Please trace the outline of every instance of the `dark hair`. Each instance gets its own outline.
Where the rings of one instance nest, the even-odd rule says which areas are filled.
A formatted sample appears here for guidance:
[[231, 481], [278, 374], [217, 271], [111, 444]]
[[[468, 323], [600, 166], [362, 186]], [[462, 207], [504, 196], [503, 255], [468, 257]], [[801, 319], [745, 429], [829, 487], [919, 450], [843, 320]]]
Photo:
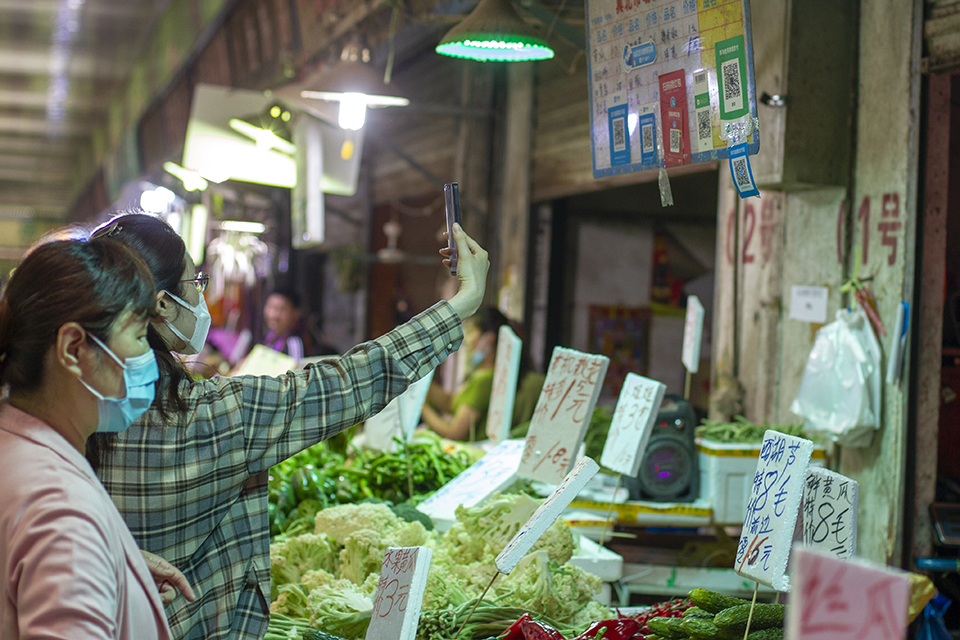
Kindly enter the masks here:
[[[185, 292], [184, 283], [180, 282], [186, 265], [186, 247], [181, 237], [162, 219], [144, 214], [129, 213], [117, 216], [94, 231], [92, 237], [108, 237], [129, 247], [143, 260], [153, 276], [155, 292], [167, 291], [183, 299]], [[181, 383], [191, 379], [178, 358], [171, 353], [169, 348], [152, 325], [148, 327], [148, 343], [155, 352], [160, 373], [160, 381], [153, 407], [158, 410], [164, 420], [168, 420], [171, 414], [187, 411], [187, 404], [180, 394]]]
[[76, 322], [105, 342], [110, 338], [115, 321], [127, 308], [142, 318], [152, 313], [155, 308], [153, 279], [145, 264], [129, 249], [109, 239], [51, 241], [44, 239], [31, 250], [12, 274], [0, 300], [0, 384], [9, 385], [11, 391], [31, 391], [43, 384], [45, 355], [54, 344], [60, 327], [69, 322]]
[[278, 295], [287, 299], [294, 309], [301, 309], [301, 298], [298, 292], [291, 287], [283, 286], [276, 286], [269, 295]]

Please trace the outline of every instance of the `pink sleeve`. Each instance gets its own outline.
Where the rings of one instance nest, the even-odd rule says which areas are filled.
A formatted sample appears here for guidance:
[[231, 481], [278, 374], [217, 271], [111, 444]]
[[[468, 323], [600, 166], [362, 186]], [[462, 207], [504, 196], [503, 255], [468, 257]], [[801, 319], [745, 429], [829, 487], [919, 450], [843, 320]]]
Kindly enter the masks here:
[[15, 600], [21, 639], [41, 640], [112, 639], [116, 637], [120, 608], [118, 604], [121, 562], [111, 553], [102, 518], [98, 520], [95, 506], [84, 511], [48, 494], [39, 504], [34, 503], [23, 516], [9, 548], [9, 596]]

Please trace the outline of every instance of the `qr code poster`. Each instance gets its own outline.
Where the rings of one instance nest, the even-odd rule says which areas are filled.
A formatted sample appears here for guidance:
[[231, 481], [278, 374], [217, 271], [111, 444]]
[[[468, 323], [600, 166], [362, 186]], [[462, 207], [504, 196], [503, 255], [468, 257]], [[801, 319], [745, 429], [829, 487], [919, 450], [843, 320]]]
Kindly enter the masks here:
[[[666, 161], [666, 166], [714, 161], [728, 157], [727, 141], [720, 137], [722, 119], [735, 119], [737, 114], [757, 116], [749, 3], [744, 0], [586, 0], [588, 39], [588, 76], [590, 95], [593, 168], [595, 178], [654, 169]], [[665, 126], [661, 88], [663, 77], [676, 72], [683, 76], [683, 93], [670, 110], [684, 114], [682, 122], [669, 118], [670, 127]], [[759, 133], [754, 131], [746, 143], [750, 156], [759, 150]], [[641, 108], [652, 103], [658, 106], [653, 123]], [[649, 143], [658, 142], [656, 151]]]

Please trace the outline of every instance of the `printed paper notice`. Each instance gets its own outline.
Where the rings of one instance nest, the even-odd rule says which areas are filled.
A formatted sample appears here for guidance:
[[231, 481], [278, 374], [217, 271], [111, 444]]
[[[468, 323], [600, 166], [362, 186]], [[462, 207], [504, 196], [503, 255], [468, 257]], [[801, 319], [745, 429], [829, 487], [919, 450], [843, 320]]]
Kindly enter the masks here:
[[827, 311], [829, 292], [828, 287], [800, 286], [791, 286], [790, 318], [806, 322], [825, 324], [827, 320]]

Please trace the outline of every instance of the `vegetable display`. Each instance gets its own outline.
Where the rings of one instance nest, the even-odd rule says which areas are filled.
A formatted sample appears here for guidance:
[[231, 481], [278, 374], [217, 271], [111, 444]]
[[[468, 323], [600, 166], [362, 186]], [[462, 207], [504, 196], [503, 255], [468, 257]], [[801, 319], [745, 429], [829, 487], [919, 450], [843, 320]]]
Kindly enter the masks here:
[[758, 444], [762, 442], [765, 430], [773, 430], [789, 435], [809, 439], [808, 435], [804, 432], [802, 424], [783, 425], [756, 424], [739, 415], [734, 417], [733, 421], [719, 421], [703, 420], [700, 426], [696, 427], [695, 432], [696, 437], [723, 443], [741, 443]]

